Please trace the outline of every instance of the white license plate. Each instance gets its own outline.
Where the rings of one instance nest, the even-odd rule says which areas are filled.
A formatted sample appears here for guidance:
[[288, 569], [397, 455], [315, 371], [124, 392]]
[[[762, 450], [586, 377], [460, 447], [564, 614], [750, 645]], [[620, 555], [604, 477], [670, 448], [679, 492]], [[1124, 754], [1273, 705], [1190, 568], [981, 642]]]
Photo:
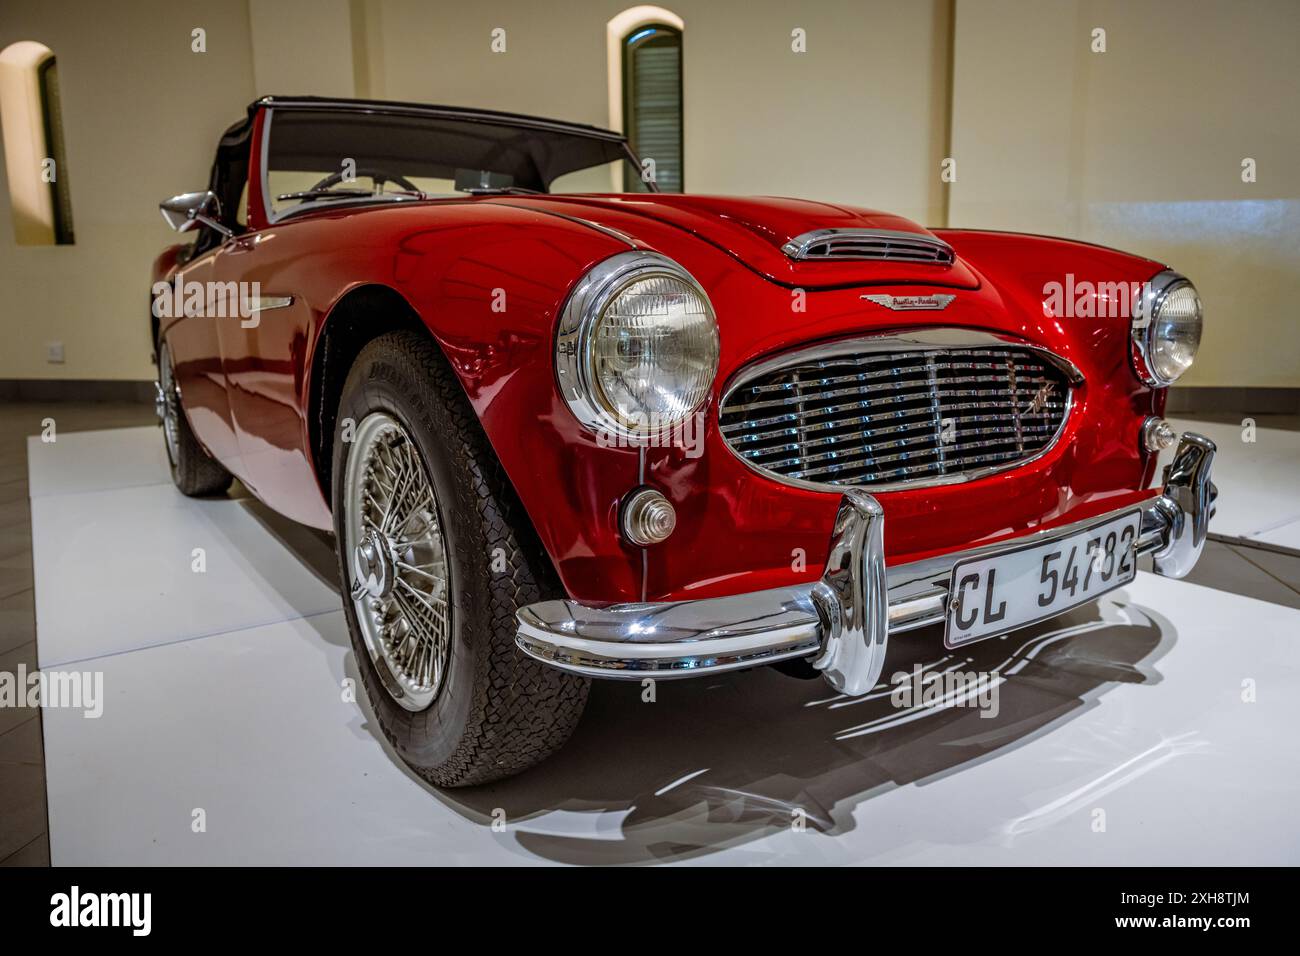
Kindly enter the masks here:
[[954, 567], [950, 581], [944, 645], [954, 648], [1044, 620], [1132, 581], [1136, 573], [1136, 548], [1140, 527], [1140, 512], [1135, 511], [1063, 538], [960, 562]]

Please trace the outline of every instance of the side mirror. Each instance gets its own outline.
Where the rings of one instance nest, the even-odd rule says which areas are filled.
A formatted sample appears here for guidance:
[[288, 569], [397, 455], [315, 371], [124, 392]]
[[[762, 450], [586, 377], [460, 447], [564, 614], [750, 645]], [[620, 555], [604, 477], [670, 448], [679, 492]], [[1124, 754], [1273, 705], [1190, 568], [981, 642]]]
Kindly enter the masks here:
[[211, 216], [218, 206], [218, 197], [211, 190], [207, 191], [186, 193], [171, 197], [160, 204], [160, 209], [163, 217], [170, 227], [179, 232], [186, 232], [201, 224], [206, 225], [228, 238], [233, 235], [233, 231]]

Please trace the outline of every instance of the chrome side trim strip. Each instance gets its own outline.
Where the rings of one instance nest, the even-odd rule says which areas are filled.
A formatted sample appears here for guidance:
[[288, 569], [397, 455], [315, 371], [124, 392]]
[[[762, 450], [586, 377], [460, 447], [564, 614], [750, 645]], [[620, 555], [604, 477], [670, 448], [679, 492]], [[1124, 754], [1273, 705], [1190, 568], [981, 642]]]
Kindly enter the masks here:
[[287, 307], [293, 304], [294, 300], [293, 296], [261, 296], [250, 299], [250, 312], [263, 312]]

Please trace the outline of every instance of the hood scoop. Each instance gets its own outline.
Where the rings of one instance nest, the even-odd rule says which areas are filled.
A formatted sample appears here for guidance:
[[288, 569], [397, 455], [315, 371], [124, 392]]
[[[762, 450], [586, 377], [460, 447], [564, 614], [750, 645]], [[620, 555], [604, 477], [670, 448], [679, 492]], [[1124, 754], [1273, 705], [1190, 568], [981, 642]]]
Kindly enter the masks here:
[[722, 250], [750, 270], [788, 288], [827, 289], [874, 285], [910, 285], [978, 289], [981, 280], [944, 240], [909, 219], [881, 212], [812, 201], [769, 197], [729, 197], [658, 193], [633, 194], [509, 197], [508, 204], [550, 209], [562, 215], [574, 215], [632, 236], [642, 235], [640, 220], [650, 220], [682, 230]]
[[881, 229], [828, 228], [810, 231], [794, 237], [782, 245], [782, 251], [792, 260], [824, 261], [829, 260], [859, 260], [903, 262], [950, 266], [955, 260], [954, 250], [945, 242], [937, 237], [911, 232]]

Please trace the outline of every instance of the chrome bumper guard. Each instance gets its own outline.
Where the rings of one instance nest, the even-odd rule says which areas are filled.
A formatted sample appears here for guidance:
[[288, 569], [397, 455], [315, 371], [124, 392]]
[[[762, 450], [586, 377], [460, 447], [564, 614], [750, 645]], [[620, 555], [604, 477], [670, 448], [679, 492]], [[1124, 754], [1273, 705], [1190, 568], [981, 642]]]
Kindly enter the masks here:
[[[517, 644], [526, 654], [562, 669], [594, 677], [631, 679], [688, 677], [806, 657], [836, 690], [854, 697], [868, 692], [880, 678], [889, 636], [945, 621], [953, 565], [970, 558], [1062, 538], [1130, 510], [1126, 508], [1064, 526], [887, 569], [883, 550], [884, 514], [877, 500], [865, 491], [849, 490], [843, 495], [832, 533], [830, 555], [819, 582], [698, 601], [626, 604], [594, 608], [569, 600], [542, 601], [518, 610]], [[1151, 554], [1156, 573], [1181, 578], [1193, 568], [1203, 548], [1217, 493], [1210, 479], [1216, 447], [1204, 436], [1185, 432], [1163, 478], [1163, 492], [1143, 508], [1137, 554]]]

